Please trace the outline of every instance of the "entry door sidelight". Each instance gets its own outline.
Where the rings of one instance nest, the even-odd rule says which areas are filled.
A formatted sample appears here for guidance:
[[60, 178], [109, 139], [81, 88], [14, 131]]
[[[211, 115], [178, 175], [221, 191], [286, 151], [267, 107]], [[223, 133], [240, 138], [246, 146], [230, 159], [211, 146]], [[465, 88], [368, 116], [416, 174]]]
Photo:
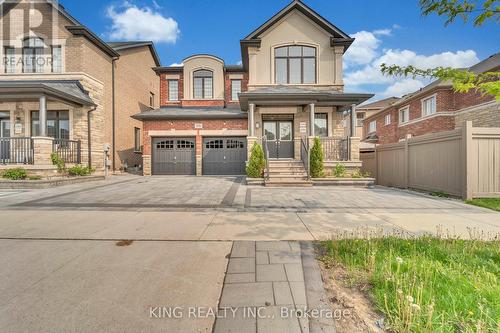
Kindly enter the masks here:
[[[9, 119], [0, 119], [0, 160], [3, 161], [8, 161], [10, 158], [10, 141], [6, 138], [10, 138], [11, 134], [10, 121]], [[5, 138], [5, 140], [1, 140], [1, 138]]]
[[293, 121], [265, 121], [264, 124], [264, 134], [267, 139], [269, 152], [269, 157], [273, 159], [286, 159], [294, 157], [293, 127]]

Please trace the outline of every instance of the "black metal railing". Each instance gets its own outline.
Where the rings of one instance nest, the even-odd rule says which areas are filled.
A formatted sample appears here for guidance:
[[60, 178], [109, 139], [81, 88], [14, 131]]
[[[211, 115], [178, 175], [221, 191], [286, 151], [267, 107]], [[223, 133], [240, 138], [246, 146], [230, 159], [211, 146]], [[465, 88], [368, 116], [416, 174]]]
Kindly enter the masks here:
[[269, 151], [267, 139], [264, 135], [264, 137], [262, 137], [262, 142], [264, 153], [265, 163], [264, 178], [265, 180], [269, 180]]
[[324, 161], [345, 161], [349, 160], [349, 137], [345, 138], [339, 137], [321, 137], [320, 140], [322, 145], [324, 156]]
[[301, 159], [302, 161], [307, 174], [307, 178], [310, 179], [310, 161], [309, 146], [309, 142], [307, 137], [302, 137], [301, 140]]
[[81, 164], [81, 140], [57, 139], [53, 139], [53, 147], [52, 151], [58, 155], [65, 163], [74, 163]]
[[34, 160], [33, 144], [33, 140], [28, 137], [2, 137], [0, 140], [0, 164], [33, 164]]

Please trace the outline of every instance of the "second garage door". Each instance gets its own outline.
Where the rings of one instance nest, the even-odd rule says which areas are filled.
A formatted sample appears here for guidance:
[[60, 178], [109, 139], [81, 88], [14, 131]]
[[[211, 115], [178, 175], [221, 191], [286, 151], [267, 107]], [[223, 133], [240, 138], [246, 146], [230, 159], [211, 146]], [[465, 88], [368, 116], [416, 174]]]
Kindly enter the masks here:
[[152, 157], [152, 171], [153, 175], [195, 175], [195, 138], [153, 138], [152, 147], [153, 152]]
[[245, 169], [247, 157], [246, 137], [218, 137], [216, 138], [203, 138], [203, 174], [208, 175], [240, 175], [245, 174]]

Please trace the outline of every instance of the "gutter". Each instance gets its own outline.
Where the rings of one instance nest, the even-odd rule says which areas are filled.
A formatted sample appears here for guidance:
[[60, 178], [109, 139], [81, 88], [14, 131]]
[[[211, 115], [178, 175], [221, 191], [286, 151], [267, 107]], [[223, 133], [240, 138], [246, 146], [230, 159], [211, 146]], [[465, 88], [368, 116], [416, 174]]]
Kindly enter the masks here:
[[112, 59], [112, 169], [114, 173], [116, 169], [116, 163], [115, 159], [116, 151], [115, 145], [116, 139], [116, 117], [115, 96], [115, 63], [118, 58], [119, 57], [116, 57]]
[[91, 113], [97, 109], [97, 106], [94, 106], [92, 109], [87, 112], [87, 116], [88, 134], [87, 132], [88, 138], [88, 167], [91, 168], [92, 164], [92, 153], [91, 134]]

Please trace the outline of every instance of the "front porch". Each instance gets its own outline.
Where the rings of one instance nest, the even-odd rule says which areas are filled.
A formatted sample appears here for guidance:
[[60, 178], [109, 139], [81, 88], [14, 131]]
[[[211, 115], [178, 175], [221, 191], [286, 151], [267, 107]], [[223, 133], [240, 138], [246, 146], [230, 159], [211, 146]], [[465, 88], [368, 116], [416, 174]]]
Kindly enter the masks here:
[[92, 144], [95, 140], [92, 130], [95, 125], [91, 123], [91, 114], [97, 107], [79, 82], [74, 80], [62, 81], [54, 81], [38, 80], [18, 81], [0, 81], [0, 170], [18, 167], [24, 168], [31, 174], [43, 176], [50, 176], [56, 173], [57, 169], [52, 162], [51, 156], [54, 152], [68, 166], [76, 164], [84, 164], [102, 168], [102, 155], [92, 154]]
[[[266, 180], [272, 177], [269, 161], [290, 161], [290, 165], [298, 168], [297, 162], [301, 162], [305, 173], [303, 180], [310, 180], [309, 163], [310, 151], [313, 145], [314, 138], [318, 137], [321, 142], [324, 155], [324, 165], [327, 172], [340, 163], [346, 167], [348, 175], [361, 166], [359, 151], [360, 138], [355, 136], [356, 117], [351, 117], [350, 128], [351, 135], [347, 134], [343, 122], [343, 112], [356, 113], [356, 106], [372, 96], [368, 94], [346, 94], [335, 92], [278, 86], [271, 88], [264, 88], [239, 94], [242, 110], [248, 110], [249, 131], [248, 142], [249, 155], [254, 142], [262, 143], [267, 163], [266, 168]], [[286, 178], [296, 178], [293, 172], [281, 174]]]

